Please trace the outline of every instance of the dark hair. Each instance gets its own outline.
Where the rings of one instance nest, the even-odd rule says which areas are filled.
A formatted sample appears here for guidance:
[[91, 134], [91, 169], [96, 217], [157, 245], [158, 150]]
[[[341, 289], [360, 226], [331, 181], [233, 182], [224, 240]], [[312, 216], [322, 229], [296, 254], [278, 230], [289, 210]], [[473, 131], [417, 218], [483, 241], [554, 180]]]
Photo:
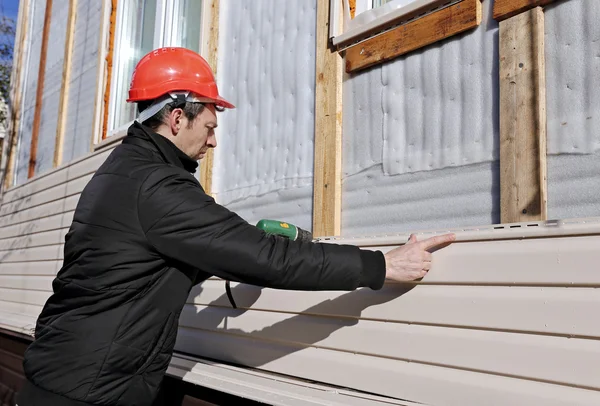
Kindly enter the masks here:
[[[203, 110], [205, 106], [201, 103], [191, 102], [186, 102], [182, 107], [174, 102], [166, 105], [154, 115], [146, 120], [142, 123], [155, 131], [163, 124], [166, 124], [166, 118], [176, 107], [180, 107], [188, 120], [188, 128], [191, 128], [195, 119]], [[138, 110], [140, 113], [155, 102], [151, 100], [151, 101], [138, 102]]]

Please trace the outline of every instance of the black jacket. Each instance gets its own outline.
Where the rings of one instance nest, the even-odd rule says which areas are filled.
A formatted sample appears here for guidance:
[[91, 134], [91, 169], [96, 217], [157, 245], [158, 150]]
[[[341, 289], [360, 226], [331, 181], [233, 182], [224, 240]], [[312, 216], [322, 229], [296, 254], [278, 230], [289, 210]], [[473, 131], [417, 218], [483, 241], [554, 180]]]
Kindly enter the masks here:
[[206, 194], [193, 174], [197, 163], [189, 159], [168, 140], [136, 122], [130, 128], [127, 136], [100, 167], [82, 192], [64, 248], [64, 265], [53, 282], [53, 294], [46, 303], [37, 322], [34, 342], [28, 347], [23, 364], [28, 382], [17, 401], [20, 406], [53, 405], [150, 405], [155, 397], [171, 358], [176, 336], [179, 316], [192, 286], [214, 275], [226, 279], [273, 288], [303, 290], [353, 290], [359, 287], [382, 288], [385, 276], [385, 260], [381, 252], [364, 251], [352, 246], [300, 242], [269, 236], [219, 204]]

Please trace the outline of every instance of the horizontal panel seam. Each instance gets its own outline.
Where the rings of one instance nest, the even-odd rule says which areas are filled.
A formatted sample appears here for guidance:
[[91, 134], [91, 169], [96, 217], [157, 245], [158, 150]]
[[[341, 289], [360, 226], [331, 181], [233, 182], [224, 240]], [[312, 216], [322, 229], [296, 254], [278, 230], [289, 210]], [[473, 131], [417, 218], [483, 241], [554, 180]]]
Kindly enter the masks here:
[[571, 383], [543, 379], [513, 374], [504, 373], [452, 365], [412, 359], [410, 358], [394, 357], [375, 354], [352, 350], [347, 350], [313, 344], [308, 344], [289, 341], [283, 341], [260, 337], [257, 337], [246, 334], [227, 332], [222, 332], [186, 326], [182, 326], [178, 329], [198, 330], [219, 335], [230, 335], [235, 337], [244, 338], [266, 342], [272, 342], [275, 344], [284, 345], [289, 347], [312, 348], [363, 356], [418, 364], [449, 369], [471, 372], [504, 377], [557, 385], [561, 386], [577, 388], [600, 392], [600, 387], [592, 387], [583, 385], [569, 384]]

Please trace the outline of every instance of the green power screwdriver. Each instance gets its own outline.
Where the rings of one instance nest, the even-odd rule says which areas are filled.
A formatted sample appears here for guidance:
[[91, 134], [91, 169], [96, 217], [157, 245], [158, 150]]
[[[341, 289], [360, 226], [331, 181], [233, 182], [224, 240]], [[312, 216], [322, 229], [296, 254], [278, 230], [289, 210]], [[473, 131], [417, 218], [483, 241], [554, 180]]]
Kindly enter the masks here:
[[[262, 219], [257, 223], [256, 227], [271, 235], [275, 235], [289, 239], [293, 241], [312, 242], [313, 238], [312, 233], [309, 232], [289, 223], [270, 219]], [[226, 279], [226, 292], [229, 300], [233, 308], [238, 308], [233, 297], [230, 286], [230, 281]]]
[[297, 241], [311, 242], [313, 238], [312, 234], [309, 232], [289, 223], [270, 219], [262, 219], [257, 223], [256, 227], [264, 231], [268, 234], [278, 235], [289, 239], [293, 241], [299, 240]]

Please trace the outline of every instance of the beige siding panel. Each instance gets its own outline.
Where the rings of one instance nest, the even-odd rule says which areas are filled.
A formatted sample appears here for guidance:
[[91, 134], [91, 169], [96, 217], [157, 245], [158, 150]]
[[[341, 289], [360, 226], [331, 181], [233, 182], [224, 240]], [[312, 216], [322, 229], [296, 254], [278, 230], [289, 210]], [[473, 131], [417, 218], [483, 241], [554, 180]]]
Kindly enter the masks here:
[[2, 258], [2, 251], [21, 249], [61, 244], [64, 243], [65, 236], [69, 229], [61, 229], [21, 236], [10, 238], [0, 239], [0, 258]]
[[28, 316], [35, 318], [39, 316], [43, 306], [37, 305], [28, 304], [11, 302], [3, 300], [0, 300], [0, 308], [4, 312], [23, 315]]
[[591, 236], [552, 238], [500, 240], [456, 243], [434, 254], [432, 265], [433, 271], [423, 278], [423, 283], [472, 284], [529, 285], [549, 285], [570, 286], [575, 285], [600, 286], [600, 274], [599, 269], [588, 265], [600, 262], [600, 235]]
[[2, 216], [30, 208], [66, 198], [73, 195], [79, 194], [92, 177], [94, 174], [88, 174], [65, 183], [32, 195], [22, 199], [3, 205], [0, 210], [0, 214]]
[[300, 346], [314, 346], [381, 357], [438, 365], [447, 367], [483, 371], [491, 373], [590, 387], [600, 388], [600, 340], [581, 339], [442, 327], [378, 322], [366, 320], [351, 320], [256, 311], [249, 311], [241, 315], [239, 310], [187, 306], [182, 314], [180, 326], [246, 336], [252, 339], [274, 340]]
[[61, 259], [63, 249], [63, 245], [57, 245], [38, 247], [18, 249], [7, 251], [0, 251], [0, 263], [25, 262], [44, 261]]
[[[411, 289], [387, 284], [381, 291], [362, 289], [352, 292], [321, 292], [279, 291], [271, 289], [262, 289], [249, 285], [232, 283], [232, 292], [238, 308], [296, 313], [354, 319], [358, 318], [375, 320], [501, 330], [520, 331], [571, 336], [600, 336], [600, 325], [597, 321], [597, 314], [589, 309], [600, 309], [600, 290], [593, 288], [466, 286], [450, 286], [420, 285]], [[231, 307], [222, 281], [209, 280], [194, 288], [190, 294], [189, 303], [225, 307], [224, 311]]]
[[[0, 275], [20, 275], [21, 278], [26, 279], [34, 275], [56, 275], [62, 265], [62, 261], [38, 261], [36, 262], [8, 263], [0, 263]], [[0, 288], [5, 285], [0, 284]]]
[[389, 406], [393, 405], [416, 406], [413, 402], [395, 400], [388, 397], [381, 397], [369, 394], [337, 388], [333, 391], [331, 387], [310, 382], [295, 380], [259, 371], [221, 364], [216, 364], [207, 360], [201, 360], [180, 354], [176, 354], [172, 359], [167, 373], [198, 385], [219, 391], [224, 391], [246, 399], [254, 400], [262, 404], [284, 406]]
[[66, 212], [68, 213], [59, 214], [41, 219], [6, 227], [0, 230], [2, 238], [11, 238], [34, 234], [36, 233], [54, 230], [58, 230], [70, 227], [73, 218], [74, 212]]
[[11, 225], [18, 224], [51, 216], [75, 210], [80, 194], [76, 194], [65, 199], [58, 200], [31, 208], [7, 214], [0, 218], [0, 231], [3, 227], [7, 227]]
[[0, 288], [0, 297], [3, 300], [8, 302], [19, 303], [42, 306], [46, 303], [47, 299], [51, 296], [52, 292], [11, 289]]
[[537, 405], [552, 406], [595, 405], [600, 404], [600, 392], [478, 372], [396, 360], [310, 347], [299, 350], [298, 346], [271, 343], [218, 333], [180, 328], [177, 340], [177, 350], [204, 357], [257, 367], [265, 370], [379, 394], [434, 405], [456, 406], [473, 405]]
[[43, 276], [39, 275], [23, 277], [24, 276], [6, 275], [0, 275], [0, 287], [7, 288], [24, 290], [47, 291], [52, 291], [52, 282], [55, 277], [54, 275], [45, 275]]
[[25, 315], [16, 314], [5, 312], [0, 308], [0, 328], [9, 330], [24, 334], [33, 336], [35, 325], [37, 318]]
[[69, 180], [78, 178], [95, 172], [108, 156], [113, 148], [109, 148], [89, 155], [50, 172], [42, 176], [37, 177], [22, 185], [8, 190], [3, 196], [3, 204], [13, 202], [62, 184]]

